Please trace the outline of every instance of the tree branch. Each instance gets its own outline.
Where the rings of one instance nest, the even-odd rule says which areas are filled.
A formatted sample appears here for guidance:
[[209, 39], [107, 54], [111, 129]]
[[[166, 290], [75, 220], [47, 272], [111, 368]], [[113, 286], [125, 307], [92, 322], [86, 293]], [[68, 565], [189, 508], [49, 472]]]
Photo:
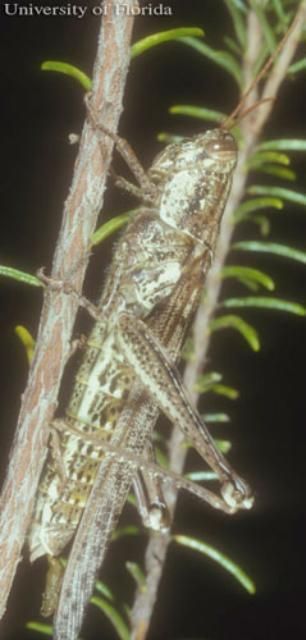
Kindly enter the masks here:
[[[269, 116], [280, 87], [285, 78], [288, 67], [295, 53], [306, 18], [306, 1], [302, 0], [283, 48], [263, 88], [261, 98], [272, 97], [273, 101], [266, 103], [256, 111], [252, 112], [241, 124], [243, 143], [235, 173], [231, 194], [223, 218], [214, 263], [209, 273], [205, 289], [205, 297], [198, 310], [193, 327], [194, 355], [193, 361], [187, 364], [184, 379], [191, 400], [195, 407], [200, 395], [194, 391], [196, 381], [203, 368], [209, 345], [209, 322], [214, 313], [219, 299], [222, 282], [221, 272], [229, 252], [233, 231], [233, 214], [244, 195], [247, 173], [245, 169], [246, 164]], [[139, 589], [136, 594], [131, 614], [132, 640], [144, 640], [147, 634], [153, 610], [171, 536], [152, 534], [147, 547], [145, 557], [146, 581], [146, 589]], [[257, 60], [260, 53], [262, 40], [261, 28], [255, 13], [249, 9], [247, 38], [248, 46], [242, 62], [247, 87], [252, 76], [253, 63]], [[184, 466], [186, 451], [182, 446], [183, 437], [177, 428], [174, 428], [169, 444], [169, 454], [170, 469], [181, 474]], [[166, 493], [166, 498], [172, 518], [177, 500], [177, 491], [169, 488]], [[254, 96], [254, 90], [249, 99], [255, 99], [258, 88]]]
[[[17, 566], [20, 561], [22, 548], [30, 520], [40, 475], [47, 451], [48, 427], [55, 409], [60, 382], [69, 352], [70, 341], [78, 305], [76, 297], [67, 295], [63, 291], [47, 288], [45, 293], [34, 358], [30, 371], [27, 387], [24, 393], [15, 437], [10, 457], [10, 462], [1, 497], [0, 534], [0, 618], [4, 612]], [[81, 292], [88, 261], [88, 250], [91, 235], [95, 227], [98, 214], [102, 205], [104, 189], [114, 143], [107, 137], [103, 143], [103, 154], [95, 131], [85, 122], [71, 186], [64, 208], [63, 219], [52, 266], [52, 278], [68, 281], [77, 292]], [[107, 11], [100, 30], [97, 54], [94, 68], [92, 104], [102, 123], [115, 132], [122, 109], [122, 99], [129, 62], [129, 51], [133, 22], [131, 17], [114, 15], [114, 5], [122, 4], [124, 0], [106, 0]], [[136, 0], [129, 0], [128, 5], [136, 5]]]

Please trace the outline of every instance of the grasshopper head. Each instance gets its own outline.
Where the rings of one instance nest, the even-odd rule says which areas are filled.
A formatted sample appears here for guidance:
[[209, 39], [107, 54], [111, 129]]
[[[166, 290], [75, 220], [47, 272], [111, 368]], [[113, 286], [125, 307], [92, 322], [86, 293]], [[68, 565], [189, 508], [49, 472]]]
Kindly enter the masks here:
[[231, 172], [236, 163], [237, 157], [237, 145], [235, 140], [229, 132], [223, 129], [219, 128], [210, 130], [204, 133], [186, 139], [179, 143], [169, 144], [154, 160], [150, 173], [155, 180], [163, 182], [179, 171], [186, 170], [191, 172], [197, 167], [203, 172], [216, 163], [215, 168], [218, 170]]
[[177, 144], [170, 144], [155, 160], [149, 175], [156, 184], [160, 195], [159, 202], [160, 217], [169, 225], [204, 243], [209, 243], [210, 230], [219, 224], [230, 188], [232, 175], [237, 159], [237, 148], [235, 140], [230, 133], [222, 129], [214, 129]]

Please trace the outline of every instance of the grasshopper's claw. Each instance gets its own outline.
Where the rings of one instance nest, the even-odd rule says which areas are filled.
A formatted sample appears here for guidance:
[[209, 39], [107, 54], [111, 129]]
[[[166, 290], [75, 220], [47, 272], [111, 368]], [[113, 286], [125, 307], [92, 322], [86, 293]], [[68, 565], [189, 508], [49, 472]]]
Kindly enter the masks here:
[[243, 479], [236, 475], [235, 475], [232, 480], [227, 482], [223, 484], [221, 491], [224, 501], [231, 507], [236, 511], [240, 509], [251, 509], [254, 503], [254, 497], [248, 484]]

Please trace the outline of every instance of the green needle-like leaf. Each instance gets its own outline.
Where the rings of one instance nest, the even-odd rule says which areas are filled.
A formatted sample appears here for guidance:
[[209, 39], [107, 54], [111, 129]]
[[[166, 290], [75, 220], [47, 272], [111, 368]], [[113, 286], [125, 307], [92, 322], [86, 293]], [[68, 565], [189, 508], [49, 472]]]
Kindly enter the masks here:
[[174, 105], [169, 108], [169, 113], [179, 115], [191, 116], [192, 117], [207, 121], [211, 121], [219, 123], [225, 120], [226, 114], [215, 110], [207, 109], [202, 107], [198, 107], [191, 105]]
[[258, 284], [253, 281], [246, 278], [239, 278], [240, 284], [244, 285], [249, 291], [256, 293], [259, 289], [259, 288]]
[[294, 181], [296, 180], [296, 173], [292, 170], [288, 168], [267, 163], [262, 165], [254, 170], [268, 175], [272, 175], [277, 177], [283, 180]]
[[161, 132], [157, 134], [157, 140], [162, 143], [171, 144], [175, 143], [176, 144], [181, 142], [184, 140], [184, 136], [173, 134], [166, 132]]
[[239, 42], [243, 50], [245, 49], [246, 45], [246, 26], [241, 11], [233, 0], [225, 0], [225, 3], [229, 12], [231, 16], [236, 35]]
[[251, 6], [257, 17], [261, 27], [262, 32], [271, 55], [273, 54], [277, 44], [275, 36], [272, 28], [268, 20], [265, 12], [263, 8], [261, 8], [260, 3], [256, 0], [249, 0]]
[[[136, 508], [137, 506], [136, 499], [134, 495], [135, 494], [129, 493], [127, 500], [127, 503], [131, 505]], [[116, 533], [113, 534], [114, 538], [112, 539], [116, 539]]]
[[139, 208], [130, 210], [123, 214], [116, 216], [110, 220], [103, 224], [92, 234], [91, 239], [91, 243], [93, 246], [98, 245], [114, 233], [119, 230], [129, 222], [132, 216]]
[[[241, 280], [249, 280], [259, 284], [268, 290], [272, 292], [275, 288], [275, 284], [271, 277], [265, 273], [259, 270], [247, 267], [241, 266], [230, 265], [223, 267], [221, 274], [223, 278], [229, 278], [233, 277]], [[234, 245], [235, 248], [238, 245]]]
[[[155, 450], [156, 460], [159, 465], [160, 466], [166, 468], [169, 466], [169, 461], [167, 456], [159, 447], [155, 447]], [[167, 444], [166, 442], [165, 445]]]
[[289, 66], [288, 71], [289, 73], [293, 75], [305, 70], [306, 68], [306, 56], [295, 63]]
[[34, 621], [30, 621], [25, 625], [27, 629], [28, 629], [39, 632], [40, 633], [47, 636], [52, 637], [53, 633], [53, 627], [50, 625], [37, 622]]
[[276, 243], [259, 241], [241, 241], [232, 245], [232, 250], [242, 250], [246, 251], [267, 253], [269, 254], [276, 255], [294, 260], [306, 265], [306, 252], [301, 251], [297, 249], [284, 245]]
[[222, 375], [216, 372], [212, 372], [208, 374], [204, 374], [199, 376], [196, 383], [194, 387], [195, 391], [202, 393], [206, 393], [211, 392], [224, 396], [230, 399], [235, 400], [239, 396], [239, 392], [235, 389], [227, 385], [219, 384], [222, 379]]
[[259, 167], [263, 164], [267, 162], [272, 162], [287, 166], [290, 164], [290, 159], [288, 155], [283, 153], [280, 153], [276, 151], [262, 150], [263, 151], [258, 151], [253, 154], [247, 164], [249, 168]]
[[201, 392], [203, 393], [211, 388], [211, 386], [217, 382], [220, 382], [222, 379], [222, 374], [221, 374], [217, 372], [209, 372], [211, 373], [206, 373], [199, 376], [198, 379], [198, 385], [201, 385]]
[[232, 446], [232, 444], [229, 440], [225, 440], [215, 439], [215, 443], [218, 448], [222, 453], [227, 454], [230, 450]]
[[127, 625], [123, 619], [121, 615], [115, 608], [115, 607], [105, 600], [97, 596], [93, 596], [90, 600], [91, 603], [95, 605], [104, 613], [111, 623], [115, 629], [120, 639], [121, 640], [130, 640], [130, 634]]
[[247, 14], [248, 8], [246, 7], [245, 0], [232, 0], [232, 4], [234, 4], [242, 13]]
[[191, 336], [188, 336], [185, 342], [181, 351], [181, 358], [186, 361], [193, 362], [194, 360], [195, 355], [194, 348], [194, 342]]
[[300, 304], [277, 298], [261, 297], [255, 297], [250, 297], [234, 298], [228, 299], [222, 302], [220, 306], [227, 308], [239, 307], [244, 308], [260, 308], [264, 309], [281, 311], [290, 313], [301, 316], [306, 316], [306, 308], [301, 305]]
[[114, 600], [114, 596], [112, 592], [108, 586], [103, 582], [100, 580], [96, 580], [95, 585], [95, 590], [102, 595], [112, 601]]
[[276, 14], [281, 23], [283, 23], [285, 26], [287, 23], [287, 18], [282, 5], [282, 0], [272, 0], [273, 6]]
[[132, 525], [128, 525], [128, 526], [117, 528], [115, 532], [112, 535], [112, 539], [113, 541], [117, 540], [126, 536], [135, 536], [140, 534], [140, 530], [139, 527]]
[[235, 329], [242, 335], [250, 346], [254, 351], [260, 351], [260, 343], [257, 331], [253, 327], [238, 316], [234, 315], [226, 315], [215, 319], [210, 322], [210, 329], [213, 331], [223, 329], [229, 329], [227, 328]]
[[[259, 227], [260, 234], [264, 237], [266, 237], [270, 234], [270, 230], [271, 226], [269, 219], [266, 216], [262, 215], [250, 215], [249, 217], [249, 221], [255, 224]], [[247, 220], [248, 216], [244, 219]]]
[[270, 140], [262, 143], [258, 145], [257, 150], [269, 150], [290, 151], [297, 151], [306, 152], [306, 139], [277, 139], [275, 140]]
[[230, 419], [228, 415], [224, 413], [211, 413], [207, 414], [204, 414], [203, 417], [204, 421], [208, 423], [225, 423], [230, 421]]
[[207, 471], [195, 471], [189, 473], [185, 475], [186, 478], [191, 480], [195, 482], [203, 482], [215, 480], [219, 477], [217, 475], [215, 472]]
[[[227, 453], [231, 450], [232, 446], [232, 444], [230, 440], [221, 440], [217, 438], [216, 437], [214, 441], [217, 448], [223, 453]], [[190, 446], [192, 449], [192, 442], [185, 441], [184, 445], [187, 450]], [[170, 467], [169, 466], [169, 462], [166, 468]], [[185, 476], [189, 478], [189, 474]], [[207, 474], [206, 470], [204, 473]], [[204, 479], [204, 475], [203, 478], [201, 479]], [[199, 471], [198, 474], [200, 473]]]
[[135, 581], [138, 588], [143, 592], [146, 590], [146, 578], [142, 570], [138, 564], [137, 563], [128, 561], [125, 565], [128, 571]]
[[241, 49], [239, 45], [234, 39], [226, 35], [223, 36], [223, 41], [226, 46], [228, 51], [232, 53], [239, 58], [240, 58], [241, 54]]
[[13, 268], [0, 265], [0, 276], [8, 277], [21, 282], [31, 285], [31, 286], [42, 287], [42, 282], [37, 277], [22, 271]]
[[260, 234], [264, 237], [266, 237], [270, 234], [271, 224], [269, 219], [264, 215], [249, 213], [250, 214], [244, 213], [239, 220], [235, 221], [237, 223], [249, 222], [258, 226]]
[[15, 327], [15, 333], [18, 337], [22, 343], [25, 349], [29, 365], [30, 364], [31, 364], [33, 357], [35, 346], [35, 341], [29, 332], [24, 326], [20, 325], [19, 325]]
[[218, 65], [222, 67], [229, 73], [233, 76], [240, 88], [242, 79], [240, 66], [236, 61], [234, 57], [226, 51], [222, 51], [214, 49], [201, 41], [191, 37], [187, 37], [180, 40], [185, 44], [193, 48], [201, 54], [208, 58], [214, 62]]
[[218, 563], [226, 570], [235, 577], [235, 578], [250, 594], [254, 594], [256, 591], [256, 587], [254, 583], [239, 565], [234, 562], [224, 554], [215, 548], [200, 540], [188, 536], [178, 535], [173, 535], [172, 540], [183, 546], [187, 547], [207, 556]]
[[236, 400], [239, 396], [239, 391], [230, 386], [216, 383], [217, 384], [212, 385], [210, 389], [210, 391], [218, 395], [220, 395], [226, 397], [231, 400]]
[[78, 81], [81, 86], [86, 90], [84, 91], [90, 91], [92, 86], [92, 82], [90, 78], [85, 73], [75, 66], [71, 64], [53, 60], [49, 60], [45, 61], [41, 64], [41, 70], [46, 71], [51, 71], [61, 73], [69, 76]]
[[291, 190], [285, 188], [267, 185], [265, 186], [254, 185], [248, 188], [247, 192], [254, 195], [267, 196], [274, 196], [306, 207], [306, 194], [301, 193]]
[[184, 37], [188, 36], [199, 37], [203, 37], [204, 33], [203, 29], [194, 27], [183, 27], [181, 28], [172, 29], [153, 34], [142, 39], [132, 45], [131, 50], [131, 59], [134, 58], [155, 46], [162, 44], [166, 42], [180, 40]]
[[237, 208], [235, 212], [234, 217], [235, 222], [239, 222], [243, 220], [247, 219], [248, 214], [263, 208], [275, 208], [279, 210], [283, 209], [283, 203], [280, 198], [270, 197], [260, 197], [251, 199], [244, 202]]

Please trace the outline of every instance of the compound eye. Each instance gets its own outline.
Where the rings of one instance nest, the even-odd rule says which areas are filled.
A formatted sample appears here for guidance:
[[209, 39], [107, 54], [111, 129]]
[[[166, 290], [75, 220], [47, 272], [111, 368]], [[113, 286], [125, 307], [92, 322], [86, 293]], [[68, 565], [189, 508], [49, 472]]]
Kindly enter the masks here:
[[214, 142], [216, 143], [211, 143], [210, 147], [210, 151], [216, 153], [220, 152], [221, 149], [222, 151], [222, 147], [220, 143], [218, 142]]
[[207, 147], [207, 152], [211, 157], [221, 161], [235, 160], [237, 152], [237, 146], [235, 141], [231, 134], [222, 132], [220, 129], [220, 133], [217, 139], [212, 140], [208, 142]]

